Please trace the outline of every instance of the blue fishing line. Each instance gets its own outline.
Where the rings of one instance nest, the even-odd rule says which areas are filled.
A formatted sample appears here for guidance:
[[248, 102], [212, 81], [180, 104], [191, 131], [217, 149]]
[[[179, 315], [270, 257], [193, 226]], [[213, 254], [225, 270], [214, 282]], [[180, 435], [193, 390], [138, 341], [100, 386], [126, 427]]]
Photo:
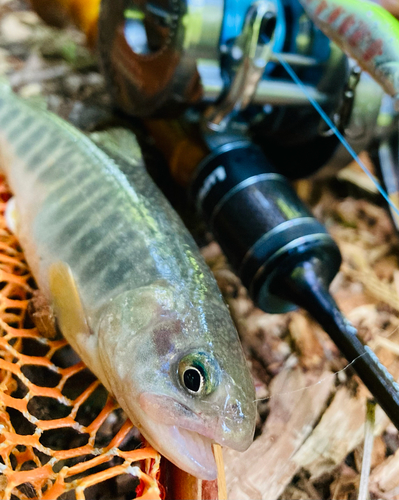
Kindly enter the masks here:
[[356, 153], [343, 136], [332, 121], [320, 106], [310, 94], [291, 66], [285, 61], [278, 52], [277, 56], [281, 64], [294, 81], [301, 89], [309, 101], [318, 112], [323, 119], [332, 130], [349, 153], [362, 169], [366, 175], [370, 178], [380, 193], [395, 213], [395, 214], [399, 216], [399, 210], [391, 200], [386, 192], [377, 181], [361, 160]]

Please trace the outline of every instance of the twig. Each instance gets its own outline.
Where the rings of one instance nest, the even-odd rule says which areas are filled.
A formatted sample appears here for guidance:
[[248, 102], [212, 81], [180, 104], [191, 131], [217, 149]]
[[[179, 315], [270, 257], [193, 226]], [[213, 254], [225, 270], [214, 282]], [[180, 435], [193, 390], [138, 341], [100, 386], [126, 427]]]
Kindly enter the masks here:
[[217, 444], [213, 444], [213, 451], [217, 467], [218, 478], [218, 500], [227, 500], [227, 492], [225, 476], [224, 465], [222, 450], [221, 446]]
[[375, 417], [375, 411], [376, 403], [372, 400], [367, 400], [367, 413], [365, 425], [365, 432], [363, 454], [362, 465], [360, 477], [358, 500], [367, 500], [369, 496], [368, 491], [371, 462], [371, 458], [374, 439]]

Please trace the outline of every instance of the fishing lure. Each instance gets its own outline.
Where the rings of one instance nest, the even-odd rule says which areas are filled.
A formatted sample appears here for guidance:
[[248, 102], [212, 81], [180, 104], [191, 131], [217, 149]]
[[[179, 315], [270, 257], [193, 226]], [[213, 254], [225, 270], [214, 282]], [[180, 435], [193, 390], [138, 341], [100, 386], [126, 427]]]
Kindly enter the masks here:
[[18, 237], [40, 288], [52, 304], [62, 332], [82, 359], [113, 395], [150, 444], [181, 468], [200, 478], [212, 479], [216, 478], [216, 468], [211, 446], [213, 442], [244, 451], [252, 442], [256, 415], [254, 387], [234, 326], [215, 282], [188, 231], [145, 171], [137, 142], [133, 143], [131, 151], [132, 160], [105, 153], [83, 134], [53, 114], [33, 107], [16, 96], [5, 84], [0, 83], [0, 163], [15, 196], [15, 219]]
[[366, 0], [299, 0], [308, 15], [323, 32], [351, 57], [381, 85], [385, 92], [395, 98], [396, 106], [399, 106], [399, 22], [387, 11], [382, 7]]

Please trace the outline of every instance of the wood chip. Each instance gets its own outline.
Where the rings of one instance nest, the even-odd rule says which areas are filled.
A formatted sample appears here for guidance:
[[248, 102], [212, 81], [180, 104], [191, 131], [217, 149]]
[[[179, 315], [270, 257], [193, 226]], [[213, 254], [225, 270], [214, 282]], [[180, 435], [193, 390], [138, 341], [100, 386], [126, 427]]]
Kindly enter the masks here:
[[228, 498], [244, 500], [262, 499], [269, 500], [277, 499], [285, 489], [300, 466], [292, 457], [312, 430], [313, 426], [323, 411], [333, 388], [335, 378], [329, 371], [318, 374], [310, 372], [305, 374], [300, 368], [282, 372], [275, 377], [271, 385], [270, 412], [263, 432], [246, 452], [240, 453], [233, 450], [225, 450], [224, 456], [228, 489]]
[[377, 300], [384, 302], [399, 312], [399, 298], [393, 286], [383, 282], [379, 279], [372, 270], [365, 268], [361, 270], [353, 269], [344, 263], [341, 267], [341, 270], [350, 278], [361, 282], [370, 295]]
[[[319, 423], [305, 443], [292, 459], [299, 465], [306, 469], [313, 479], [320, 477], [324, 474], [329, 473], [344, 460], [346, 456], [363, 441], [366, 411], [367, 393], [360, 394], [356, 397], [347, 387], [341, 387], [337, 391], [332, 402], [327, 409]], [[376, 413], [376, 434], [381, 433], [390, 421], [378, 406]]]
[[369, 485], [370, 491], [374, 493], [377, 497], [382, 496], [382, 498], [389, 498], [393, 500], [399, 498], [399, 449], [395, 454], [386, 459], [381, 465], [375, 468], [370, 477], [370, 481]]

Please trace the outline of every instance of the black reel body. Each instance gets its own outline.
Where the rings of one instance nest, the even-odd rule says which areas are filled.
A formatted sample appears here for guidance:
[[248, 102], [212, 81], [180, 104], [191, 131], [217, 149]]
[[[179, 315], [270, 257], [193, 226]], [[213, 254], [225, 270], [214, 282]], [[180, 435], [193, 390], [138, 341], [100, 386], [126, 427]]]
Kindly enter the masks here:
[[273, 284], [279, 280], [279, 273], [298, 262], [305, 260], [316, 252], [324, 264], [325, 281], [328, 286], [339, 269], [341, 261], [340, 254], [337, 246], [322, 224], [316, 220], [298, 197], [290, 184], [266, 158], [260, 148], [248, 142], [237, 141], [214, 151], [199, 167], [192, 188], [192, 195], [195, 199], [198, 208], [235, 269], [258, 305], [267, 312], [280, 313], [296, 308], [293, 303], [272, 293]]

